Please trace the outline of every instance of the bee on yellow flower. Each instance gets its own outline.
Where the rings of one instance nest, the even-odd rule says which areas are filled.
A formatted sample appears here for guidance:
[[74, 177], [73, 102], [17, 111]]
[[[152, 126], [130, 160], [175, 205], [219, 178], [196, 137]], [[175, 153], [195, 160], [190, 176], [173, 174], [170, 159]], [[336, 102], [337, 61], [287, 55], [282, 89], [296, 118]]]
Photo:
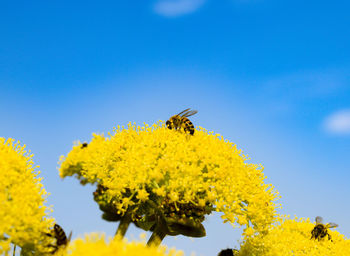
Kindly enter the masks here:
[[[181, 232], [174, 227], [180, 227], [185, 218], [191, 219], [193, 226], [197, 226], [213, 211], [222, 212], [224, 221], [235, 224], [240, 216], [239, 224], [245, 225], [249, 224], [258, 231], [263, 231], [274, 220], [276, 213], [276, 206], [275, 201], [280, 197], [272, 185], [264, 183], [265, 178], [262, 165], [248, 163], [248, 159], [236, 145], [222, 136], [198, 127], [195, 135], [188, 139], [187, 133], [177, 133], [168, 128], [164, 122], [160, 121], [152, 125], [137, 126], [131, 123], [125, 128], [118, 126], [107, 137], [95, 134], [88, 146], [82, 149], [80, 144], [75, 145], [72, 150], [67, 156], [61, 159], [59, 169], [61, 177], [75, 176], [83, 183], [97, 184], [106, 189], [97, 191], [100, 209], [112, 215], [114, 211], [121, 217], [126, 214], [131, 216], [132, 220], [140, 227], [146, 230], [152, 228], [154, 216], [163, 216], [170, 226], [166, 229], [173, 234]], [[200, 226], [201, 231], [192, 233], [205, 235]], [[143, 216], [142, 220], [138, 220], [137, 216]], [[125, 202], [124, 198], [130, 199]]]
[[323, 224], [323, 218], [319, 216], [318, 216], [314, 219], [316, 220], [316, 224], [314, 228], [312, 229], [311, 234], [312, 234], [311, 239], [318, 239], [318, 240], [322, 239], [326, 236], [328, 236], [328, 240], [331, 240], [331, 236], [328, 231], [328, 228], [331, 228], [338, 227], [338, 224], [332, 223]]
[[193, 135], [195, 130], [193, 123], [187, 118], [197, 113], [199, 111], [195, 110], [190, 110], [189, 108], [184, 110], [178, 114], [171, 117], [170, 118], [167, 122], [166, 120], [166, 125], [168, 128], [169, 129], [173, 129], [178, 130], [183, 129], [185, 133], [186, 132], [189, 132], [189, 134]]
[[310, 240], [310, 230], [314, 229], [314, 224], [309, 219], [297, 218], [291, 219], [287, 216], [279, 216], [267, 232], [251, 236], [245, 236], [240, 248], [238, 255], [241, 256], [248, 256], [252, 255], [261, 256], [268, 256], [277, 255], [290, 256], [299, 255], [316, 256], [335, 255], [350, 256], [350, 241], [336, 231], [327, 231], [331, 233], [334, 242], [327, 240], [318, 241], [314, 239]]

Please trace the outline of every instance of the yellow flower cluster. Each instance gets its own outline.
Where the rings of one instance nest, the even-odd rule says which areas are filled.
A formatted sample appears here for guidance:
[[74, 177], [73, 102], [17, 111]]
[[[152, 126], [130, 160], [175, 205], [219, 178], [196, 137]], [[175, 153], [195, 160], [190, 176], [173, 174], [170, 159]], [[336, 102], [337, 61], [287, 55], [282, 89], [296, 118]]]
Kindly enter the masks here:
[[[94, 135], [92, 141], [86, 147], [82, 144], [75, 145], [67, 157], [61, 157], [60, 176], [63, 177], [76, 175], [82, 183], [98, 183], [104, 190], [105, 195], [120, 215], [131, 209], [135, 212], [148, 201], [152, 200], [162, 209], [167, 216], [181, 215], [185, 217], [194, 218], [191, 209], [199, 215], [208, 214], [213, 209], [224, 214], [222, 218], [232, 224], [236, 223], [240, 225], [253, 226], [255, 231], [260, 231], [264, 229], [273, 221], [278, 193], [271, 184], [264, 184], [263, 166], [247, 163], [248, 158], [233, 144], [218, 134], [214, 134], [202, 128], [197, 129], [193, 136], [166, 128], [164, 122], [160, 121], [152, 126], [146, 124], [142, 127], [129, 123], [128, 128], [119, 127], [114, 129], [113, 133], [106, 137], [102, 135]], [[203, 221], [202, 215], [199, 219]]]
[[103, 235], [94, 234], [90, 234], [83, 239], [78, 239], [73, 242], [67, 249], [67, 253], [61, 252], [61, 255], [78, 256], [108, 256], [112, 255], [117, 256], [181, 256], [183, 255], [182, 251], [177, 251], [174, 249], [168, 249], [164, 246], [154, 247], [150, 247], [146, 246], [144, 242], [128, 242], [124, 239], [115, 238], [107, 243]]
[[241, 256], [291, 256], [350, 256], [350, 240], [346, 239], [339, 232], [329, 229], [328, 232], [331, 236], [331, 241], [327, 237], [320, 240], [311, 239], [311, 232], [316, 224], [310, 222], [310, 220], [301, 218], [290, 219], [286, 217], [282, 217], [271, 226], [271, 227], [267, 234], [261, 234], [257, 236], [249, 237], [243, 244], [238, 254], [236, 255]]
[[37, 177], [39, 173], [33, 165], [32, 156], [27, 153], [24, 146], [20, 146], [18, 141], [16, 144], [13, 139], [8, 139], [0, 138], [0, 232], [0, 255], [6, 254], [10, 249], [11, 242], [21, 247], [23, 252], [36, 250], [36, 252], [44, 250], [44, 241], [47, 239], [45, 234], [52, 225], [53, 220], [47, 217], [47, 214], [50, 209], [43, 205], [46, 200], [47, 194], [41, 183], [41, 179]]

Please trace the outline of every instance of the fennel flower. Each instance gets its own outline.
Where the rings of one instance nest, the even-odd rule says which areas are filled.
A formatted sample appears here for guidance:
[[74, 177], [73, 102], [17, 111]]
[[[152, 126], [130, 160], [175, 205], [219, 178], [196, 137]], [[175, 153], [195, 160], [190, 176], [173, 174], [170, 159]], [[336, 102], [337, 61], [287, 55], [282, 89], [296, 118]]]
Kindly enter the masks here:
[[0, 254], [7, 254], [10, 250], [11, 243], [17, 246], [21, 247], [22, 253], [28, 252], [34, 252], [38, 255], [42, 252], [46, 251], [46, 246], [49, 242], [46, 234], [54, 221], [46, 215], [52, 210], [43, 204], [46, 202], [47, 193], [40, 182], [41, 178], [37, 177], [40, 172], [36, 170], [38, 166], [34, 166], [31, 154], [25, 150], [25, 145], [21, 146], [18, 141], [16, 144], [13, 139], [5, 139], [0, 137], [0, 232]]
[[[201, 128], [197, 129], [193, 136], [177, 131], [167, 129], [161, 120], [151, 126], [146, 124], [142, 127], [129, 123], [127, 128], [119, 126], [106, 136], [94, 134], [91, 142], [86, 147], [79, 143], [73, 146], [72, 151], [68, 153], [67, 157], [61, 156], [59, 172], [62, 178], [68, 176], [75, 176], [83, 183], [99, 184], [95, 196], [95, 200], [109, 211], [114, 211], [119, 217], [129, 213], [135, 224], [146, 230], [150, 229], [152, 220], [158, 212], [166, 218], [167, 223], [172, 223], [169, 232], [176, 236], [178, 225], [195, 225], [203, 221], [205, 216], [213, 211], [222, 212], [223, 221], [248, 227], [253, 227], [255, 231], [262, 231], [272, 222], [276, 214], [276, 206], [275, 201], [279, 198], [278, 193], [272, 185], [264, 183], [263, 167], [260, 165], [248, 163], [249, 158], [231, 142], [219, 135]], [[197, 234], [187, 234], [191, 236], [203, 236], [203, 232], [199, 230]]]
[[182, 251], [178, 251], [174, 249], [168, 249], [164, 246], [157, 247], [150, 247], [146, 246], [144, 241], [137, 242], [135, 241], [129, 242], [125, 239], [121, 239], [118, 237], [111, 239], [107, 242], [104, 235], [94, 233], [92, 234], [86, 235], [84, 239], [77, 239], [72, 242], [68, 247], [66, 252], [62, 251], [59, 255], [80, 256], [82, 255], [87, 256], [107, 256], [111, 255], [120, 256], [181, 256], [183, 255]]
[[246, 237], [237, 256], [246, 256], [250, 255], [261, 256], [337, 256], [350, 256], [350, 240], [347, 239], [337, 231], [328, 229], [328, 233], [332, 236], [332, 240], [324, 239], [320, 240], [311, 239], [311, 232], [316, 224], [309, 221], [309, 219], [297, 218], [291, 219], [285, 216], [283, 216], [271, 226], [270, 230], [265, 234], [260, 234], [256, 236]]

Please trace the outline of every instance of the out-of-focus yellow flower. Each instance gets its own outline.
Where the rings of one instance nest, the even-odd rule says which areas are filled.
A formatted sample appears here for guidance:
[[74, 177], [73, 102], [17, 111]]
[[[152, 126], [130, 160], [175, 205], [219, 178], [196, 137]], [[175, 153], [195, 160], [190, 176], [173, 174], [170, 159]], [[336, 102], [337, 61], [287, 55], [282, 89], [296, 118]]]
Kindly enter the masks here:
[[177, 251], [174, 249], [168, 249], [164, 246], [157, 247], [150, 247], [146, 246], [145, 242], [129, 242], [125, 239], [122, 240], [118, 238], [112, 240], [110, 239], [108, 243], [103, 235], [95, 234], [91, 234], [86, 236], [85, 235], [85, 239], [78, 239], [72, 242], [69, 246], [66, 254], [62, 253], [62, 255], [79, 256], [108, 256], [112, 255], [117, 256], [181, 256], [183, 255], [182, 251]]
[[6, 254], [10, 249], [10, 243], [16, 244], [22, 248], [22, 251], [35, 251], [37, 254], [46, 250], [44, 241], [48, 242], [45, 234], [52, 225], [53, 219], [48, 218], [47, 213], [52, 210], [44, 205], [47, 195], [45, 190], [40, 182], [42, 178], [38, 178], [39, 171], [36, 171], [37, 167], [33, 165], [32, 156], [25, 151], [25, 146], [20, 146], [19, 142], [15, 143], [13, 139], [8, 139], [0, 138], [0, 233], [0, 255]]
[[137, 199], [141, 200], [142, 201], [146, 201], [148, 198], [149, 194], [146, 190], [142, 189], [144, 190], [139, 190], [137, 194]]
[[[92, 140], [87, 147], [83, 147], [79, 144], [75, 145], [67, 157], [61, 157], [60, 176], [63, 177], [76, 175], [83, 183], [97, 183], [103, 187], [108, 201], [113, 204], [117, 212], [122, 215], [132, 207], [132, 211], [137, 212], [143, 201], [156, 199], [159, 208], [164, 209], [165, 216], [184, 216], [195, 219], [204, 220], [203, 215], [210, 213], [212, 209], [224, 213], [223, 218], [232, 224], [236, 223], [247, 226], [253, 226], [256, 231], [264, 230], [274, 219], [278, 193], [271, 184], [264, 184], [263, 166], [247, 163], [248, 158], [232, 143], [220, 136], [201, 128], [197, 129], [193, 136], [166, 128], [165, 124], [161, 121], [153, 125], [141, 127], [130, 124], [125, 129], [118, 126], [107, 138], [102, 135], [94, 135]], [[127, 197], [133, 200], [122, 200]]]
[[346, 239], [339, 232], [329, 229], [328, 232], [332, 237], [332, 241], [326, 238], [319, 241], [311, 238], [311, 233], [316, 223], [311, 223], [309, 219], [298, 218], [292, 219], [285, 217], [281, 217], [279, 221], [276, 221], [269, 231], [265, 234], [260, 234], [256, 236], [246, 237], [246, 239], [243, 243], [239, 252], [237, 255], [242, 256], [292, 256], [350, 256], [350, 240]]

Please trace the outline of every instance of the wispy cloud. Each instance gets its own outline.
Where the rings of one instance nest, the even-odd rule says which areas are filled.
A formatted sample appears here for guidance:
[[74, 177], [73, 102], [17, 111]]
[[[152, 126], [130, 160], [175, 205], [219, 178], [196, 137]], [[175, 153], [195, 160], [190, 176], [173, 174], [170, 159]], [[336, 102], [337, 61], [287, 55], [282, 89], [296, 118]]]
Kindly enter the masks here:
[[[295, 113], [298, 111], [303, 111], [305, 102], [313, 102], [317, 104], [322, 101], [335, 101], [340, 97], [344, 100], [345, 95], [350, 95], [350, 83], [349, 68], [338, 69], [308, 70], [281, 75], [279, 75], [248, 81], [252, 86], [252, 93], [256, 93], [256, 97], [264, 100], [264, 104], [268, 105], [270, 111], [276, 114], [288, 114]], [[264, 99], [270, 99], [267, 101]]]
[[295, 73], [271, 79], [265, 82], [265, 89], [274, 91], [280, 89], [284, 90], [288, 87], [289, 94], [293, 93], [302, 97], [308, 97], [317, 98], [328, 97], [339, 93], [347, 89], [350, 81], [350, 77], [347, 75], [347, 71], [345, 72], [341, 70], [323, 70], [319, 71], [308, 71]]
[[350, 135], [350, 109], [344, 109], [333, 113], [326, 118], [324, 122], [324, 127], [328, 133], [342, 135]]
[[182, 15], [191, 13], [195, 11], [201, 7], [204, 4], [206, 0], [159, 0], [155, 3], [154, 7], [154, 11], [158, 14], [167, 17], [176, 17]]

